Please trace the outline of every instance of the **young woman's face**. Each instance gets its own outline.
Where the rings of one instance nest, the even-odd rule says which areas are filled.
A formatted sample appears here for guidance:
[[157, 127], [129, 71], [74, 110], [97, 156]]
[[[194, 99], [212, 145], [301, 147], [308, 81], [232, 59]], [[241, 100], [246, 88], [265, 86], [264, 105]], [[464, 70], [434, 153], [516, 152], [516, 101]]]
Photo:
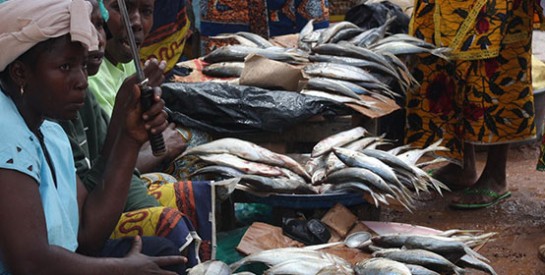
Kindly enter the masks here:
[[[107, 25], [112, 37], [108, 39], [106, 47], [106, 56], [110, 62], [114, 64], [121, 63], [127, 63], [133, 60], [129, 44], [128, 37], [119, 8], [116, 0], [108, 0], [106, 5], [110, 16]], [[137, 46], [140, 47], [140, 46], [150, 31], [153, 23], [154, 0], [125, 0]]]
[[39, 115], [54, 119], [65, 120], [74, 119], [79, 109], [83, 107], [87, 86], [87, 68], [88, 56], [87, 49], [81, 43], [75, 42], [71, 42], [69, 35], [65, 35], [54, 40], [47, 49], [38, 54], [31, 64], [26, 64], [24, 100], [30, 105], [31, 109]]
[[95, 75], [98, 71], [103, 59], [104, 55], [105, 48], [106, 42], [106, 34], [104, 28], [104, 21], [100, 12], [98, 4], [96, 0], [89, 0], [93, 6], [93, 11], [91, 15], [91, 21], [97, 30], [98, 36], [99, 46], [98, 44], [99, 49], [95, 51], [89, 51], [89, 61], [87, 70], [89, 75]]

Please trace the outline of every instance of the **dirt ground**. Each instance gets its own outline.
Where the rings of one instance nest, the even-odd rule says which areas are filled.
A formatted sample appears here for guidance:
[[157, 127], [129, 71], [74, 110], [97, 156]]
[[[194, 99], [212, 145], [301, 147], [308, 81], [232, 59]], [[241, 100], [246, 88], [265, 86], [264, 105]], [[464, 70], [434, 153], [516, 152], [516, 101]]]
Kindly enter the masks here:
[[[389, 209], [382, 209], [380, 220], [415, 224], [443, 230], [456, 228], [461, 229], [479, 229], [489, 232], [497, 232], [498, 234], [495, 240], [486, 244], [479, 252], [491, 260], [491, 266], [495, 268], [498, 274], [518, 274], [522, 275], [545, 274], [545, 264], [540, 261], [537, 256], [537, 247], [545, 242], [545, 172], [536, 171], [535, 167], [539, 152], [537, 143], [529, 143], [510, 147], [507, 179], [512, 196], [504, 202], [487, 209], [462, 211], [449, 208], [448, 203], [455, 193], [448, 194], [444, 197], [437, 196], [427, 201], [419, 202], [418, 210], [412, 214], [405, 211], [400, 211]], [[486, 158], [486, 153], [481, 151], [477, 155], [479, 168], [483, 168]], [[472, 272], [471, 274], [485, 274], [480, 272]]]

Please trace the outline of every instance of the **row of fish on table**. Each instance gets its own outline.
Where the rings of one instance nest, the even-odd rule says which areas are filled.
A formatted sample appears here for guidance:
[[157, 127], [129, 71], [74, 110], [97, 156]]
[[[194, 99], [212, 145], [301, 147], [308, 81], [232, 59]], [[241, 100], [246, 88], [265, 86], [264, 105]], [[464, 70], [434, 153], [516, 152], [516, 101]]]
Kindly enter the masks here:
[[272, 194], [333, 194], [359, 192], [367, 196], [377, 207], [395, 202], [412, 212], [415, 196], [422, 192], [436, 191], [441, 195], [443, 190], [448, 190], [447, 186], [429, 176], [421, 167], [442, 160], [439, 157], [427, 162], [418, 162], [425, 153], [447, 149], [435, 143], [423, 150], [404, 145], [387, 150], [379, 149], [381, 145], [391, 142], [380, 136], [370, 135], [365, 128], [359, 126], [329, 136], [316, 143], [310, 155], [302, 164], [287, 155], [273, 152], [254, 143], [235, 138], [223, 138], [190, 148], [184, 152], [181, 157], [191, 155], [197, 157], [204, 163], [203, 167], [195, 171], [190, 177], [201, 176], [216, 180], [229, 180], [236, 188], [260, 196], [266, 196]]
[[300, 92], [307, 95], [324, 97], [337, 102], [357, 104], [370, 109], [374, 108], [373, 102], [362, 100], [361, 95], [367, 95], [383, 101], [387, 98], [403, 100], [405, 94], [419, 84], [413, 77], [402, 58], [422, 53], [427, 53], [447, 59], [449, 48], [438, 48], [433, 45], [422, 40], [402, 33], [387, 35], [387, 28], [394, 18], [392, 16], [384, 25], [370, 29], [363, 29], [352, 23], [345, 21], [334, 24], [327, 28], [314, 30], [312, 19], [299, 33], [298, 48], [287, 48], [274, 45], [266, 39], [258, 35], [247, 32], [219, 35], [214, 38], [228, 38], [235, 39], [239, 44], [219, 47], [202, 58], [208, 65], [203, 68], [202, 73], [217, 77], [240, 77], [244, 67], [244, 59], [251, 54], [260, 55], [273, 60], [300, 65], [308, 80]]
[[488, 264], [490, 261], [473, 249], [486, 243], [496, 233], [486, 233], [478, 234], [469, 230], [462, 230], [452, 229], [434, 235], [405, 233], [385, 234], [357, 240], [351, 243], [345, 240], [347, 247], [360, 249], [371, 253], [371, 257], [352, 264], [340, 257], [321, 250], [329, 244], [303, 247], [298, 248], [294, 247], [265, 250], [251, 254], [229, 265], [219, 261], [209, 261], [196, 266], [189, 271], [189, 275], [212, 274], [205, 272], [213, 271], [217, 275], [238, 274], [254, 274], [250, 272], [235, 272], [245, 265], [257, 262], [265, 264], [267, 268], [263, 274], [345, 274], [368, 275], [428, 275], [451, 274], [465, 274], [469, 269], [473, 269], [496, 275], [496, 271]]

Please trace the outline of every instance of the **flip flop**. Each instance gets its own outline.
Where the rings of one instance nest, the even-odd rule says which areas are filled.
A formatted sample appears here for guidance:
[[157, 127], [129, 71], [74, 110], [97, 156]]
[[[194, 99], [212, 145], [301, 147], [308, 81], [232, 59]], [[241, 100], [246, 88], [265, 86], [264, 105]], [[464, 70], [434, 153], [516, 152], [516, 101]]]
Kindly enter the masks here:
[[457, 209], [479, 209], [488, 207], [494, 205], [503, 200], [511, 196], [511, 192], [507, 191], [502, 194], [498, 194], [498, 193], [486, 188], [468, 188], [461, 192], [465, 195], [481, 195], [492, 199], [488, 202], [484, 203], [450, 203], [450, 207]]
[[539, 259], [543, 262], [545, 262], [545, 244], [543, 244], [539, 246], [538, 251], [538, 255]]

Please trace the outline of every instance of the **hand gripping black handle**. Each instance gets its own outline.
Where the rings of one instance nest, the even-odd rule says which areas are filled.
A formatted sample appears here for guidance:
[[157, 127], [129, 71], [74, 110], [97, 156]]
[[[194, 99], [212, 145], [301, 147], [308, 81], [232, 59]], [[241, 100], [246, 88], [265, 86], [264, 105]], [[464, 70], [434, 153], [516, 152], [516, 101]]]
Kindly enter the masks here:
[[[148, 135], [152, 150], [154, 156], [160, 156], [166, 153], [166, 150], [162, 133], [156, 134], [151, 133], [151, 131], [148, 131]], [[154, 96], [153, 89], [149, 86], [145, 85], [144, 87], [141, 87], [141, 103], [143, 111], [147, 111], [152, 106], [153, 102], [153, 94]]]

